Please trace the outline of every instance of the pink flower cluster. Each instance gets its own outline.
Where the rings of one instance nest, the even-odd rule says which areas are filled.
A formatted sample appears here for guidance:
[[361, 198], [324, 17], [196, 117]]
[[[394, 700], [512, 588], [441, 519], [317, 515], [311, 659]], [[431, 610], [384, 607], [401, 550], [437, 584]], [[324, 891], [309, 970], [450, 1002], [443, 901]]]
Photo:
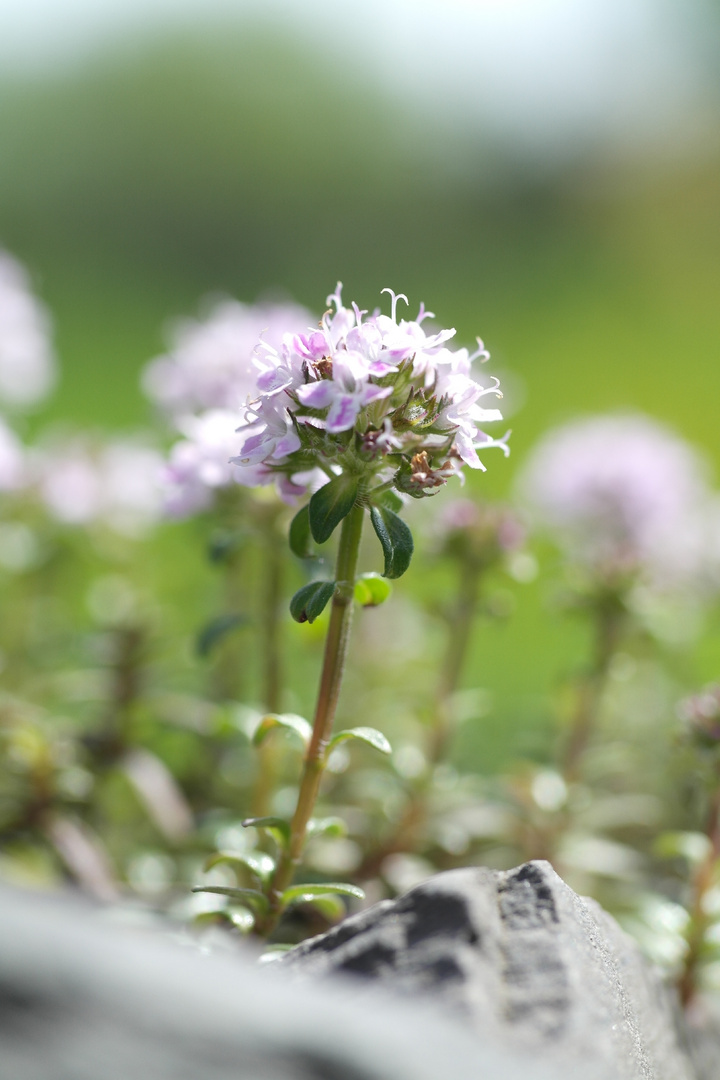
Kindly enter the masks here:
[[[275, 478], [266, 470], [252, 473], [241, 473], [230, 465], [230, 459], [239, 452], [241, 441], [237, 434], [238, 411], [256, 390], [257, 371], [253, 359], [258, 340], [279, 348], [286, 332], [298, 330], [313, 319], [306, 309], [292, 303], [247, 305], [233, 300], [218, 302], [202, 319], [183, 320], [175, 326], [170, 352], [151, 361], [144, 372], [142, 382], [146, 394], [167, 415], [171, 426], [182, 438], [171, 447], [164, 473], [165, 510], [170, 516], [182, 518], [212, 507], [218, 491], [238, 482], [247, 486], [271, 482]], [[281, 485], [285, 497], [301, 494], [307, 489], [286, 479]]]
[[399, 489], [417, 495], [432, 493], [464, 465], [483, 470], [477, 450], [497, 445], [507, 454], [506, 438], [494, 440], [477, 426], [502, 419], [500, 411], [480, 404], [487, 395], [501, 396], [496, 379], [485, 387], [472, 376], [472, 363], [488, 356], [480, 340], [475, 353], [447, 348], [455, 329], [426, 332], [422, 324], [433, 315], [422, 306], [415, 320], [397, 319], [398, 302], [407, 298], [387, 290], [391, 297], [391, 315], [343, 306], [340, 285], [326, 301], [330, 306], [317, 329], [284, 335], [280, 348], [262, 340], [255, 353], [256, 390], [242, 412], [241, 451], [233, 460], [257, 483], [267, 482], [268, 474], [291, 476], [318, 463], [329, 474], [345, 467], [358, 473], [392, 469]]
[[547, 434], [537, 446], [520, 477], [520, 492], [535, 521], [553, 533], [572, 560], [596, 575], [609, 576], [640, 574], [657, 585], [672, 586], [707, 580], [712, 571], [712, 551], [717, 548], [716, 497], [707, 484], [705, 463], [685, 441], [656, 421], [643, 415], [602, 415], [572, 422]]

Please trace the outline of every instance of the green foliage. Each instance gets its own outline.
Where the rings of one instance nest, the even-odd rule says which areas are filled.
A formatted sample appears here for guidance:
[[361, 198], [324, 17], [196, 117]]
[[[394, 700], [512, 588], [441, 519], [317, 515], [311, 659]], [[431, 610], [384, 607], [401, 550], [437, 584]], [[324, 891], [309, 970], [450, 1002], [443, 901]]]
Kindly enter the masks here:
[[404, 521], [389, 508], [373, 506], [371, 510], [371, 519], [373, 527], [382, 547], [384, 556], [384, 576], [393, 579], [401, 577], [409, 567], [414, 548], [412, 533]]
[[348, 740], [358, 740], [367, 744], [384, 754], [389, 754], [393, 751], [389, 742], [382, 732], [369, 727], [357, 727], [340, 732], [333, 737], [328, 744], [327, 751], [328, 756], [337, 747]]
[[258, 880], [263, 885], [267, 883], [275, 869], [276, 863], [269, 855], [260, 851], [235, 853], [221, 851], [210, 856], [205, 864], [205, 870], [208, 871], [219, 865], [225, 865], [235, 868], [249, 870]]
[[301, 717], [294, 714], [269, 714], [262, 718], [253, 735], [253, 744], [259, 747], [264, 741], [269, 732], [276, 728], [284, 729], [299, 737], [304, 747], [308, 746], [312, 733], [312, 728], [308, 721]]
[[207, 893], [227, 897], [232, 901], [243, 905], [260, 915], [266, 914], [268, 910], [268, 900], [261, 892], [252, 889], [223, 886], [200, 886], [192, 889], [192, 893]]
[[270, 833], [281, 848], [286, 847], [290, 837], [290, 827], [289, 822], [281, 818], [273, 816], [265, 816], [263, 817], [252, 817], [244, 819], [242, 823], [243, 827], [252, 827], [262, 829]]
[[332, 598], [335, 588], [335, 582], [319, 581], [304, 586], [295, 593], [290, 604], [290, 611], [294, 620], [300, 623], [306, 622], [311, 623], [320, 615]]
[[283, 907], [303, 903], [332, 895], [346, 896], [361, 900], [365, 898], [365, 893], [361, 888], [347, 883], [309, 883], [294, 885], [284, 891], [282, 897]]
[[312, 544], [312, 535], [310, 525], [310, 510], [309, 505], [305, 505], [293, 518], [289, 530], [289, 545], [292, 552], [300, 559], [309, 559], [315, 557], [315, 550]]
[[318, 544], [322, 544], [328, 540], [339, 523], [350, 513], [357, 499], [359, 488], [358, 480], [350, 474], [343, 473], [330, 481], [313, 494], [309, 502], [309, 525], [312, 536]]

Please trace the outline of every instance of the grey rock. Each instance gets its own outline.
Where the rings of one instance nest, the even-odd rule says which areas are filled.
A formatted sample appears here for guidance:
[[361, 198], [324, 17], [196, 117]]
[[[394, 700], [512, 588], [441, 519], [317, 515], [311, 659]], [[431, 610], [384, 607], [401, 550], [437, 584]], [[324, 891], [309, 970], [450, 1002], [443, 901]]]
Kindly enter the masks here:
[[[364, 1080], [549, 1080], [557, 1080], [557, 1073], [520, 1048], [487, 1035], [480, 1039], [460, 1023], [438, 1014], [430, 1003], [399, 1000], [377, 985], [358, 996], [353, 982], [298, 986], [274, 972], [258, 969], [251, 951], [207, 955], [171, 940], [167, 931], [133, 931], [109, 922], [102, 911], [70, 900], [62, 901], [0, 889], [0, 1080]], [[595, 1074], [580, 1068], [574, 1080], [585, 1080]]]
[[278, 967], [289, 975], [358, 977], [415, 998], [430, 998], [448, 1014], [465, 1017], [466, 1025], [481, 1037], [525, 1049], [550, 1066], [555, 1076], [591, 1076], [609, 1080], [690, 1080], [692, 1072], [676, 1033], [671, 997], [658, 976], [611, 917], [592, 901], [578, 897], [545, 862], [532, 862], [506, 873], [474, 867], [440, 874], [393, 902], [383, 902], [349, 919], [329, 933], [308, 941], [286, 954]]

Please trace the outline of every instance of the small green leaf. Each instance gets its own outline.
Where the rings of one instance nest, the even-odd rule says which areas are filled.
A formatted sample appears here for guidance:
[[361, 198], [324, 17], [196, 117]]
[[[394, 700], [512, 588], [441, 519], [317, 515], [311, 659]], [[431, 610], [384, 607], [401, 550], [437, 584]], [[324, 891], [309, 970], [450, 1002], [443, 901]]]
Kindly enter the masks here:
[[275, 728], [280, 727], [297, 735], [306, 748], [309, 743], [312, 733], [312, 727], [304, 718], [294, 714], [268, 714], [262, 718], [253, 735], [252, 741], [254, 746], [259, 747], [265, 739], [268, 733]]
[[358, 739], [368, 744], [383, 753], [388, 754], [392, 752], [391, 746], [385, 735], [376, 729], [368, 727], [358, 727], [340, 732], [332, 738], [328, 744], [326, 751], [327, 756], [339, 745], [343, 742], [350, 739]]
[[199, 913], [193, 920], [194, 925], [199, 926], [226, 924], [245, 934], [249, 933], [253, 928], [255, 921], [253, 914], [248, 909], [238, 909], [234, 911], [223, 910]]
[[207, 871], [218, 865], [228, 865], [235, 868], [240, 867], [247, 868], [261, 882], [266, 882], [271, 876], [275, 869], [275, 862], [270, 855], [263, 852], [254, 851], [245, 853], [227, 852], [220, 852], [213, 855], [206, 861], [204, 869]]
[[364, 607], [373, 607], [378, 606], [388, 599], [392, 592], [392, 587], [389, 580], [376, 573], [367, 573], [360, 576], [355, 582], [354, 591], [355, 600]]
[[315, 557], [315, 551], [312, 544], [312, 537], [310, 527], [310, 516], [309, 505], [305, 505], [294, 517], [289, 527], [289, 545], [292, 552], [300, 559], [309, 559]]
[[335, 528], [352, 509], [357, 498], [359, 485], [357, 479], [347, 474], [341, 474], [330, 481], [313, 494], [309, 503], [309, 524], [312, 535], [317, 543], [323, 543], [328, 540]]
[[329, 894], [322, 896], [316, 896], [308, 901], [312, 906], [322, 914], [325, 919], [332, 923], [340, 921], [347, 913], [346, 906], [337, 894]]
[[288, 822], [281, 818], [273, 816], [266, 816], [262, 817], [251, 817], [244, 819], [241, 823], [243, 827], [248, 827], [261, 828], [269, 832], [280, 846], [284, 848], [288, 845], [290, 837], [290, 826]]
[[214, 647], [218, 643], [231, 632], [248, 622], [248, 617], [240, 613], [227, 613], [212, 620], [201, 630], [196, 639], [196, 653], [202, 657], [207, 657]]
[[334, 838], [344, 838], [348, 832], [346, 824], [340, 817], [327, 817], [318, 819], [310, 819], [307, 828], [308, 835], [312, 835], [316, 836], [321, 835]]
[[268, 899], [260, 891], [244, 888], [238, 888], [222, 886], [202, 886], [191, 889], [192, 893], [208, 893], [226, 896], [235, 901], [256, 910], [262, 914], [266, 914], [269, 909]]
[[402, 509], [404, 505], [403, 501], [395, 491], [389, 489], [382, 492], [376, 497], [371, 496], [373, 503], [378, 506], [386, 508], [397, 513]]
[[290, 611], [294, 620], [300, 623], [306, 622], [311, 623], [319, 616], [333, 596], [335, 588], [335, 582], [314, 582], [304, 586], [296, 592], [290, 603]]
[[393, 579], [398, 578], [408, 569], [413, 552], [414, 545], [412, 535], [406, 523], [391, 510], [383, 507], [372, 506], [371, 511], [371, 521], [383, 549], [385, 564], [383, 573], [385, 577]]
[[343, 883], [325, 883], [321, 884], [310, 883], [294, 885], [285, 890], [282, 895], [282, 907], [292, 904], [309, 902], [319, 897], [330, 895], [345, 895], [361, 900], [365, 898], [363, 890], [354, 885]]

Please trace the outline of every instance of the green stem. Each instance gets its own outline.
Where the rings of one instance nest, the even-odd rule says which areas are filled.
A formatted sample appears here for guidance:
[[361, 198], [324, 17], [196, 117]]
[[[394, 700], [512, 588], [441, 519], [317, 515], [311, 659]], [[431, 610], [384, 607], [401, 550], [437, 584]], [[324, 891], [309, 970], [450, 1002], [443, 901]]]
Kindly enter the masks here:
[[283, 912], [282, 894], [291, 882], [302, 857], [308, 825], [316, 802], [325, 765], [325, 753], [331, 734], [345, 665], [353, 611], [354, 587], [365, 509], [358, 502], [344, 519], [341, 530], [336, 567], [336, 579], [312, 734], [305, 758], [296, 807], [291, 823], [290, 840], [279, 861], [268, 892], [271, 912], [256, 927], [257, 934], [266, 935], [272, 932]]
[[449, 631], [446, 650], [435, 697], [435, 710], [427, 748], [428, 769], [425, 775], [416, 785], [409, 796], [405, 809], [393, 833], [385, 842], [367, 853], [356, 873], [358, 880], [366, 880], [378, 875], [386, 858], [392, 854], [415, 851], [420, 833], [428, 815], [428, 805], [434, 767], [444, 759], [453, 731], [452, 700], [459, 687], [469, 648], [480, 599], [483, 567], [480, 563], [463, 561], [460, 566], [460, 578], [457, 598], [448, 618]]
[[460, 585], [456, 603], [450, 617], [448, 642], [436, 696], [435, 714], [428, 755], [430, 765], [438, 764], [445, 756], [453, 728], [452, 709], [452, 700], [459, 687], [462, 674], [466, 661], [478, 608], [483, 566], [464, 560], [461, 566]]
[[697, 992], [697, 973], [701, 962], [706, 931], [709, 919], [704, 910], [705, 897], [715, 881], [715, 873], [720, 855], [720, 784], [712, 796], [705, 833], [711, 843], [707, 854], [698, 868], [693, 883], [693, 897], [690, 909], [690, 930], [688, 936], [688, 950], [684, 959], [683, 968], [678, 981], [678, 989], [682, 1004], [687, 1008], [693, 1000]]
[[611, 600], [597, 609], [596, 623], [595, 655], [590, 669], [580, 685], [577, 706], [572, 721], [563, 759], [563, 775], [568, 782], [576, 782], [580, 777], [584, 757], [593, 735], [604, 693], [611, 661], [616, 649], [624, 626], [625, 616], [620, 606]]

